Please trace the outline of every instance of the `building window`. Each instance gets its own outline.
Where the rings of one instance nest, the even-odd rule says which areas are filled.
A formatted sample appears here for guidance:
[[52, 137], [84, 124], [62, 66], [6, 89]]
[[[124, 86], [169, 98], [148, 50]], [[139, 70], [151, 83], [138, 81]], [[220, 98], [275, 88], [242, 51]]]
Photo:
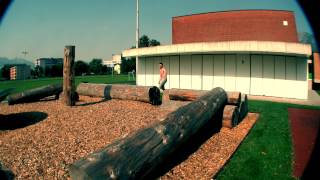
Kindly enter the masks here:
[[286, 21], [283, 21], [283, 26], [288, 26], [288, 21], [284, 20]]

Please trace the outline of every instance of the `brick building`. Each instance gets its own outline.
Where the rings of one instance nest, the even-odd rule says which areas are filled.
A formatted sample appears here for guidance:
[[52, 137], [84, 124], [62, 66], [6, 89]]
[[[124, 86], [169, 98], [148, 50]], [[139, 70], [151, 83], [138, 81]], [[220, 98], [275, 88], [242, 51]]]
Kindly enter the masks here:
[[298, 38], [294, 13], [291, 11], [269, 10], [238, 10], [236, 11], [232, 11], [214, 12], [190, 15], [174, 17], [172, 19], [172, 43], [175, 44], [199, 42], [226, 41], [269, 41], [292, 42], [298, 42]]
[[29, 66], [25, 64], [17, 64], [10, 68], [10, 80], [21, 80], [30, 78], [31, 74], [31, 70], [30, 66]]
[[216, 12], [173, 17], [172, 20], [172, 45], [164, 45], [160, 46], [125, 50], [121, 53], [125, 57], [131, 57], [140, 56], [136, 65], [137, 73], [137, 85], [150, 86], [157, 85], [159, 78], [159, 62], [162, 62], [167, 69], [168, 75], [166, 89], [175, 88], [188, 89], [209, 90], [215, 87], [221, 87], [228, 91], [239, 91], [246, 94], [303, 99], [307, 99], [308, 95], [308, 67], [307, 62], [312, 53], [311, 46], [307, 44], [298, 43], [298, 38], [295, 20], [294, 13], [290, 11], [272, 10], [237, 10], [233, 11]]

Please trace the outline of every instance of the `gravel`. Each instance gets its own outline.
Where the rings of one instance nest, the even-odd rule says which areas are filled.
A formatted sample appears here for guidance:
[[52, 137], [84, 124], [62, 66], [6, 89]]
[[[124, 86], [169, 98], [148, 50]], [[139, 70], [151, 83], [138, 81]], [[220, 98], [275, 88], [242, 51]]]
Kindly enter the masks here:
[[[163, 106], [159, 107], [150, 104], [132, 101], [116, 100], [103, 101], [101, 98], [91, 98], [80, 95], [80, 100], [75, 107], [67, 107], [63, 105], [57, 100], [49, 100], [33, 103], [21, 104], [10, 106], [0, 103], [0, 160], [2, 164], [11, 169], [18, 179], [70, 179], [68, 172], [68, 166], [77, 160], [107, 145], [120, 138], [125, 137], [139, 129], [146, 127], [161, 120], [169, 113], [180, 106], [187, 103], [167, 103]], [[223, 129], [218, 133], [213, 136], [186, 160], [172, 169], [160, 179], [209, 179], [223, 166], [217, 166], [216, 162], [223, 165], [231, 155], [255, 122], [254, 118], [249, 118], [232, 130]], [[9, 121], [13, 123], [3, 123]]]

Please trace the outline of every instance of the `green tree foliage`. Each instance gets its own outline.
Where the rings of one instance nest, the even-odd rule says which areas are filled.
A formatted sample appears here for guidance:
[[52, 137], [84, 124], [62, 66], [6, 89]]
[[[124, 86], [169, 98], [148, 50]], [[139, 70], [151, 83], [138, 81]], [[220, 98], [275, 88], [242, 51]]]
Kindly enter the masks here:
[[[134, 58], [127, 58], [122, 59], [121, 68], [121, 73], [126, 73], [130, 72], [136, 68], [136, 63], [135, 65], [136, 58], [132, 57]], [[158, 46], [162, 44], [157, 40], [153, 39], [151, 39], [146, 35], [142, 35], [139, 40], [139, 47], [145, 47]], [[136, 48], [135, 46], [132, 46], [131, 49]]]
[[135, 64], [136, 58], [127, 58], [129, 59], [123, 58], [121, 61], [121, 73], [125, 73], [132, 72], [132, 70], [135, 70], [136, 66], [135, 68], [136, 62]]
[[95, 74], [102, 74], [102, 70], [103, 66], [102, 63], [102, 59], [93, 59], [89, 64], [89, 68], [90, 72], [91, 72]]
[[34, 69], [34, 77], [43, 77], [44, 75], [44, 69], [40, 66], [36, 66]]
[[151, 39], [149, 43], [149, 46], [159, 46], [160, 44], [160, 42], [154, 39]]
[[12, 65], [7, 64], [5, 65], [1, 68], [1, 74], [2, 78], [7, 80], [10, 79], [10, 68], [14, 66]]
[[61, 65], [54, 65], [50, 67], [51, 66], [47, 66], [45, 69], [44, 73], [46, 77], [62, 77], [63, 75], [63, 65], [59, 64]]
[[87, 63], [83, 61], [79, 60], [80, 61], [76, 61], [75, 64], [75, 75], [77, 76], [81, 76], [79, 75], [85, 74], [89, 72], [89, 67], [88, 63]]
[[315, 38], [313, 34], [306, 32], [300, 32], [299, 35], [299, 42], [309, 44], [311, 45], [312, 49], [313, 52], [317, 51], [318, 53], [319, 48], [317, 46]]

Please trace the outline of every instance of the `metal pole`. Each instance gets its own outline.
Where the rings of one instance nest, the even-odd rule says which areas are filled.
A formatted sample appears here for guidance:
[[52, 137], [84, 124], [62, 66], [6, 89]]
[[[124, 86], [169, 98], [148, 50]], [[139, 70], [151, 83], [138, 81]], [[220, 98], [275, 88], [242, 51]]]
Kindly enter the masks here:
[[[139, 0], [136, 0], [137, 5], [136, 6], [136, 49], [140, 48], [139, 47]], [[137, 75], [139, 71], [138, 66], [139, 61], [138, 60], [138, 56], [136, 56], [136, 69]], [[138, 79], [138, 77], [135, 78]]]

